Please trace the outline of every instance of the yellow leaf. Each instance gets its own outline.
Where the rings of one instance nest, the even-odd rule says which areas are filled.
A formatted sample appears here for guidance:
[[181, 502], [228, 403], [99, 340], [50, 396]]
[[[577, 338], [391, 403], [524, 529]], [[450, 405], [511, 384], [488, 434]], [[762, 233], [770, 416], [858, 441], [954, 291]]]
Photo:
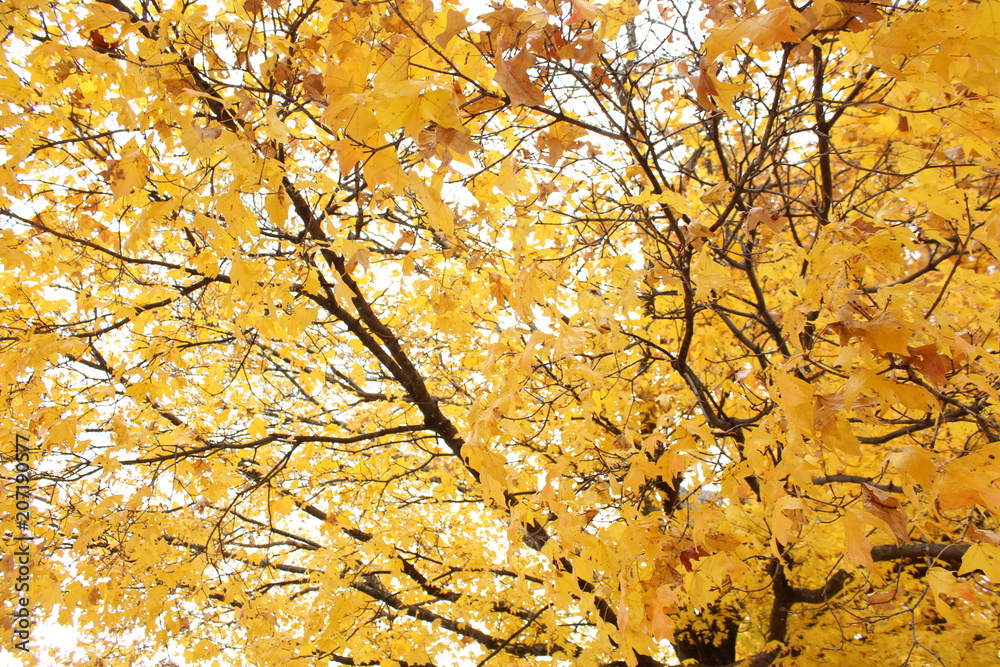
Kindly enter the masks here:
[[805, 432], [811, 432], [814, 427], [814, 388], [806, 382], [781, 369], [775, 369], [772, 373], [772, 381], [780, 396], [779, 403], [786, 414]]
[[289, 133], [288, 128], [284, 121], [279, 118], [276, 105], [272, 104], [266, 109], [265, 116], [270, 134], [271, 138], [279, 142], [286, 142], [289, 138]]
[[284, 189], [280, 187], [273, 192], [269, 192], [265, 197], [265, 209], [268, 215], [270, 222], [279, 230], [285, 230], [285, 226], [287, 221], [290, 202]]
[[145, 183], [149, 166], [149, 161], [143, 154], [135, 139], [132, 139], [122, 147], [122, 158], [107, 161], [107, 167], [102, 176], [110, 183], [113, 197], [117, 201]]
[[447, 24], [445, 30], [435, 38], [437, 45], [442, 48], [446, 47], [449, 41], [459, 33], [472, 25], [467, 20], [465, 14], [454, 9], [449, 9], [447, 15]]
[[798, 532], [805, 521], [804, 513], [808, 506], [804, 499], [791, 496], [784, 496], [775, 503], [772, 519], [772, 537], [782, 544], [791, 544], [798, 541]]
[[248, 432], [253, 439], [259, 439], [265, 437], [267, 434], [268, 423], [260, 416], [256, 414], [248, 427]]
[[901, 452], [891, 454], [890, 458], [898, 470], [909, 478], [916, 484], [923, 486], [928, 485], [937, 469], [934, 457], [926, 449], [916, 446], [905, 447]]
[[1000, 581], [1000, 546], [986, 543], [977, 543], [970, 546], [962, 559], [962, 564], [958, 572], [960, 576], [978, 570], [982, 572], [991, 581]]
[[734, 191], [734, 186], [726, 180], [717, 184], [701, 195], [701, 199], [702, 203], [707, 204], [717, 203], [728, 199]]

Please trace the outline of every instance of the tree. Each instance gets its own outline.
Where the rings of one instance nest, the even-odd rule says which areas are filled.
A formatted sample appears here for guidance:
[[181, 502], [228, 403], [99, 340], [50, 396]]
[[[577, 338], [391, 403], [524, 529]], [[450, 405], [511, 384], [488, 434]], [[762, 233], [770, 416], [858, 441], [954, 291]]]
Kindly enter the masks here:
[[[32, 535], [31, 599], [36, 620], [49, 615], [79, 631], [91, 664], [149, 664], [177, 658], [188, 664], [498, 665], [837, 664], [995, 664], [1000, 606], [998, 360], [1000, 4], [995, 0], [710, 2], [704, 9], [671, 2], [507, 0], [474, 11], [453, 0], [177, 2], [172, 1], [21, 2], [3, 8], [0, 252], [4, 429], [32, 445], [31, 525], [4, 513], [6, 536]], [[17, 568], [3, 567], [6, 591]]]

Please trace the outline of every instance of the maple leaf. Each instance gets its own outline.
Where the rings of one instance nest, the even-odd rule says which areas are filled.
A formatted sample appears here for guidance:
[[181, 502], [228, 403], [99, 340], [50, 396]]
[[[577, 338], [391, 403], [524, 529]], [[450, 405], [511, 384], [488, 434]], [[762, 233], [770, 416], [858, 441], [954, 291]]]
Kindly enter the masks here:
[[723, 182], [717, 184], [701, 195], [701, 201], [705, 204], [711, 204], [726, 200], [731, 195], [734, 190], [733, 185], [727, 182]]
[[99, 30], [92, 30], [89, 36], [90, 42], [92, 46], [100, 50], [107, 51], [112, 51], [118, 48], [120, 42], [116, 41], [108, 41]]
[[754, 207], [748, 211], [742, 226], [744, 233], [749, 234], [756, 230], [759, 225], [763, 224], [766, 228], [775, 233], [780, 233], [787, 220], [777, 212], [767, 210], [762, 207]]
[[123, 150], [126, 151], [120, 159], [107, 160], [105, 169], [101, 175], [111, 186], [112, 196], [117, 200], [127, 195], [145, 182], [148, 166], [148, 162], [135, 141], [133, 140], [124, 146]]
[[764, 50], [770, 50], [783, 43], [799, 43], [807, 21], [799, 12], [790, 5], [779, 5], [778, 7], [761, 12], [755, 16], [730, 20], [722, 26], [713, 29], [704, 46], [707, 61], [715, 63], [720, 55], [734, 47], [743, 39], [749, 39], [754, 46]]
[[682, 566], [689, 572], [693, 571], [695, 566], [692, 564], [696, 561], [708, 556], [710, 553], [699, 546], [693, 545], [686, 548], [680, 552], [679, 557]]
[[450, 156], [452, 151], [463, 156], [472, 151], [482, 149], [481, 145], [473, 140], [468, 133], [452, 128], [445, 128], [438, 125], [433, 125], [421, 132], [418, 138], [418, 145], [422, 147], [421, 155], [428, 158], [440, 149]]
[[955, 361], [949, 357], [940, 353], [936, 343], [932, 343], [914, 348], [908, 346], [908, 353], [907, 360], [918, 370], [930, 379], [936, 387], [943, 387], [949, 383], [947, 374], [956, 370]]
[[572, 9], [568, 22], [571, 25], [586, 21], [595, 21], [603, 16], [601, 10], [594, 4], [585, 0], [570, 0]]
[[544, 104], [544, 95], [542, 91], [532, 80], [527, 70], [535, 64], [535, 57], [526, 50], [522, 49], [513, 59], [505, 60], [499, 56], [495, 59], [496, 72], [494, 76], [495, 81], [506, 93], [512, 105], [536, 106]]
[[442, 48], [446, 47], [449, 41], [461, 32], [472, 25], [466, 18], [465, 14], [459, 11], [453, 9], [449, 9], [447, 15], [447, 23], [444, 31], [435, 38], [436, 44]]

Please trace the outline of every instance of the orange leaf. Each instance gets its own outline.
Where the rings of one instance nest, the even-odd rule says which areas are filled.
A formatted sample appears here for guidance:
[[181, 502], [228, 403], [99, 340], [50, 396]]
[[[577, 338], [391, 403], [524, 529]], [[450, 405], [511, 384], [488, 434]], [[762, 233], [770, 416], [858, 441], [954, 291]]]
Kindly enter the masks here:
[[797, 43], [800, 39], [792, 26], [798, 27], [803, 24], [804, 20], [800, 13], [794, 9], [789, 4], [764, 14], [760, 15], [750, 22], [751, 24], [748, 35], [753, 44], [763, 49], [771, 49], [784, 42]]
[[716, 81], [707, 70], [707, 59], [702, 58], [699, 65], [699, 71], [698, 75], [693, 75], [688, 78], [695, 91], [698, 105], [707, 110], [715, 111], [719, 110], [712, 98], [713, 96], [717, 96], [719, 92]]
[[852, 508], [845, 515], [844, 519], [846, 550], [849, 560], [857, 567], [873, 567], [874, 562], [871, 556], [871, 545], [866, 536], [864, 528], [865, 521], [859, 510]]
[[802, 14], [788, 5], [752, 17], [731, 22], [712, 30], [704, 45], [707, 59], [714, 63], [720, 55], [736, 46], [741, 40], [748, 39], [757, 47], [766, 50], [774, 48], [784, 42], [798, 43], [801, 39], [796, 30], [802, 29], [808, 23]]
[[893, 590], [884, 590], [871, 593], [867, 595], [868, 602], [873, 605], [878, 604], [883, 604], [892, 600], [896, 597], [896, 592]]
[[926, 485], [930, 483], [932, 476], [937, 470], [937, 466], [933, 457], [927, 450], [918, 446], [911, 446], [891, 455], [891, 459], [899, 471], [920, 485]]
[[906, 358], [914, 367], [933, 382], [935, 386], [939, 388], [949, 383], [947, 373], [955, 370], [955, 363], [951, 358], [938, 352], [936, 342], [915, 348], [909, 347], [910, 356]]

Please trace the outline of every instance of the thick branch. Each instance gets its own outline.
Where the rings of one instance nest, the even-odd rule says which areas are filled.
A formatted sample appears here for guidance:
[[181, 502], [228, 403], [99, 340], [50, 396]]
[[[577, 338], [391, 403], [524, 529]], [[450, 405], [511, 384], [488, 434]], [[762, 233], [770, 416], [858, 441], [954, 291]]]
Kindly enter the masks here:
[[846, 585], [853, 577], [853, 575], [844, 570], [838, 570], [826, 583], [824, 586], [814, 589], [792, 588], [789, 597], [791, 603], [818, 604], [826, 603], [840, 593]]
[[968, 550], [970, 545], [947, 544], [905, 544], [901, 545], [880, 545], [872, 548], [871, 554], [873, 561], [882, 561], [927, 558], [944, 562], [953, 567], [960, 566], [962, 559]]
[[904, 493], [904, 488], [898, 485], [892, 484], [880, 484], [868, 477], [853, 475], [839, 474], [819, 477], [813, 477], [812, 483], [820, 485], [824, 484], [843, 483], [865, 484], [889, 493]]

